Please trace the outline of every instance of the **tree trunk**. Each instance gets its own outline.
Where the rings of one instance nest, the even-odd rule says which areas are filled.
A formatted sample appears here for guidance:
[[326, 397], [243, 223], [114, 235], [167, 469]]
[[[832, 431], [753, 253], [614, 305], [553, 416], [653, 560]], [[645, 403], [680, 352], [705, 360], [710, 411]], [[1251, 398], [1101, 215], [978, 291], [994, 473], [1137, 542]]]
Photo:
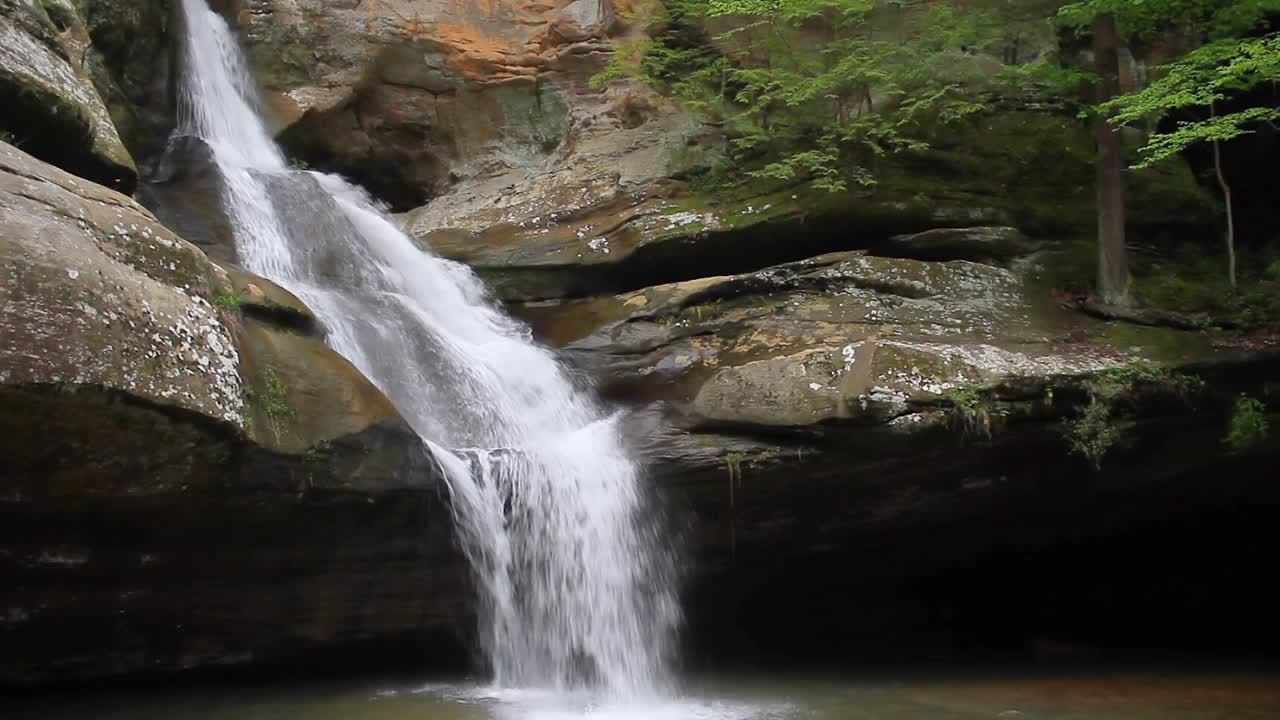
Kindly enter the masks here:
[[[1124, 173], [1125, 165], [1120, 130], [1109, 123], [1107, 114], [1099, 113], [1095, 121], [1095, 132], [1098, 151], [1097, 169], [1099, 262], [1098, 267], [1098, 290], [1104, 304], [1128, 305], [1130, 277], [1125, 240]], [[1093, 46], [1096, 73], [1098, 77], [1097, 100], [1100, 105], [1119, 94], [1119, 38], [1114, 15], [1102, 12], [1095, 19], [1093, 25]]]
[[[1224, 195], [1227, 225], [1225, 240], [1228, 262], [1228, 273], [1230, 287], [1234, 290], [1237, 285], [1236, 261], [1234, 237], [1234, 220], [1231, 189], [1226, 179], [1222, 164], [1220, 141], [1215, 139], [1212, 143], [1215, 174], [1221, 189]], [[1210, 103], [1211, 117], [1216, 117], [1216, 103]]]

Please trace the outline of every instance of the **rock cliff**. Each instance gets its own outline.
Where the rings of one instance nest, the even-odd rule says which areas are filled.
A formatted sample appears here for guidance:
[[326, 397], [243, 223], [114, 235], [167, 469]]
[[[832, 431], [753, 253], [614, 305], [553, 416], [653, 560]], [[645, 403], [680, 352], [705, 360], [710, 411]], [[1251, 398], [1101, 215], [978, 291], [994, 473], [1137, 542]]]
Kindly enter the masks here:
[[[636, 84], [591, 85], [615, 43], [649, 32], [627, 3], [606, 0], [361, 0], [340, 6], [315, 0], [235, 0], [214, 4], [242, 29], [281, 142], [297, 163], [350, 176], [390, 205], [422, 247], [474, 266], [511, 310], [622, 412], [694, 567], [688, 595], [692, 643], [713, 655], [797, 645], [849, 652], [855, 643], [970, 634], [1020, 642], [1039, 632], [1120, 642], [1141, 613], [1173, 623], [1178, 605], [1151, 612], [1161, 589], [1188, 593], [1187, 607], [1223, 609], [1204, 593], [1178, 585], [1179, 571], [1224, 584], [1214, 560], [1273, 546], [1279, 497], [1270, 476], [1280, 445], [1228, 456], [1221, 441], [1233, 400], [1243, 391], [1274, 404], [1275, 353], [1228, 347], [1209, 334], [1103, 323], [1062, 308], [1047, 279], [1092, 233], [1092, 141], [1077, 119], [1042, 107], [995, 108], [940, 134], [929, 149], [883, 162], [877, 187], [842, 193], [743, 184], [728, 193], [704, 181], [725, 139], [666, 99]], [[0, 434], [0, 638], [30, 650], [0, 659], [0, 682], [21, 683], [244, 663], [295, 662], [322, 650], [426, 634], [425, 658], [469, 633], [469, 597], [435, 463], [384, 395], [323, 343], [323, 321], [282, 288], [239, 270], [213, 175], [197, 142], [164, 142], [172, 125], [172, 8], [155, 0], [87, 0], [77, 5], [0, 3], [0, 100], [7, 100], [0, 154]], [[1201, 233], [1215, 222], [1214, 200], [1175, 162], [1133, 181], [1131, 227], [1142, 242]], [[1125, 382], [1124, 437], [1097, 472], [1062, 432], [1107, 382]], [[1124, 374], [1137, 364], [1200, 376], [1198, 390]], [[1156, 621], [1137, 628], [1137, 640], [1163, 639]], [[1061, 620], [1084, 607], [1095, 628]], [[136, 158], [145, 173], [132, 200]], [[1177, 559], [1150, 561], [1165, 546]]]

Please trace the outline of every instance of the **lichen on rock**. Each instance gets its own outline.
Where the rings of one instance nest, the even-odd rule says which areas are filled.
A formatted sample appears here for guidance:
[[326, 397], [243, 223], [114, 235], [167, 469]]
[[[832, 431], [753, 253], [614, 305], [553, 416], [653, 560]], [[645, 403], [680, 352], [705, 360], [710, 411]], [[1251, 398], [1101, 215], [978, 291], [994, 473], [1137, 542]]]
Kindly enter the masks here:
[[5, 261], [4, 291], [7, 310], [2, 320], [8, 339], [0, 363], [6, 383], [98, 385], [126, 390], [161, 403], [239, 423], [242, 404], [236, 343], [210, 302], [214, 279], [204, 255], [161, 225], [150, 213], [126, 197], [41, 164], [12, 147], [0, 143], [0, 223], [7, 229], [0, 243]]

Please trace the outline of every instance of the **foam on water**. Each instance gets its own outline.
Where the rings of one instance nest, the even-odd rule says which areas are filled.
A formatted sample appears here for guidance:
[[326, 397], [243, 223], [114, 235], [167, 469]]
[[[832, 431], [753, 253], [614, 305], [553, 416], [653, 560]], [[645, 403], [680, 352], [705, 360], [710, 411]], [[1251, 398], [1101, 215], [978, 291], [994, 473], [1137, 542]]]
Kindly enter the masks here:
[[389, 396], [438, 458], [448, 479], [460, 542], [474, 568], [483, 612], [480, 636], [498, 687], [592, 688], [614, 698], [661, 694], [667, 683], [668, 656], [679, 617], [672, 581], [672, 563], [646, 510], [638, 470], [625, 449], [616, 422], [572, 382], [551, 353], [533, 342], [527, 329], [491, 306], [481, 282], [465, 267], [423, 251], [361, 190], [332, 175], [291, 171], [258, 115], [254, 86], [231, 28], [201, 0], [181, 0], [186, 33], [178, 133], [198, 137], [210, 147], [223, 180], [224, 204], [232, 223], [241, 264], [299, 295], [325, 323], [328, 343], [355, 364]]
[[[484, 705], [494, 720], [784, 720], [797, 717], [799, 710], [796, 706], [783, 702], [755, 703], [706, 698], [653, 698], [638, 700], [632, 698], [621, 700], [588, 691], [554, 692], [543, 690], [445, 684], [432, 684], [410, 691], [411, 694], [427, 695], [460, 704]], [[378, 697], [395, 697], [399, 691], [383, 691]]]

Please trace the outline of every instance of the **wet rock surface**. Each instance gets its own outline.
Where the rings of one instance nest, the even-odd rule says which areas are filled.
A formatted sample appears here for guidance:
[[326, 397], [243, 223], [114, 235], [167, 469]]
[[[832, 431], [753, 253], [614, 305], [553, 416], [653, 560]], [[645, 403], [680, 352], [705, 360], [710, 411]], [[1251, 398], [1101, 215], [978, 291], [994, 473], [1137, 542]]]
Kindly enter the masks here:
[[325, 346], [310, 312], [290, 294], [265, 280], [217, 266], [134, 201], [0, 144], [0, 299], [0, 430], [6, 446], [0, 461], [0, 608], [0, 630], [7, 646], [26, 648], [0, 662], [0, 683], [58, 682], [88, 676], [290, 660], [298, 662], [311, 650], [413, 633], [449, 635], [465, 612], [465, 568], [454, 551], [438, 467], [389, 401], [347, 362]]

